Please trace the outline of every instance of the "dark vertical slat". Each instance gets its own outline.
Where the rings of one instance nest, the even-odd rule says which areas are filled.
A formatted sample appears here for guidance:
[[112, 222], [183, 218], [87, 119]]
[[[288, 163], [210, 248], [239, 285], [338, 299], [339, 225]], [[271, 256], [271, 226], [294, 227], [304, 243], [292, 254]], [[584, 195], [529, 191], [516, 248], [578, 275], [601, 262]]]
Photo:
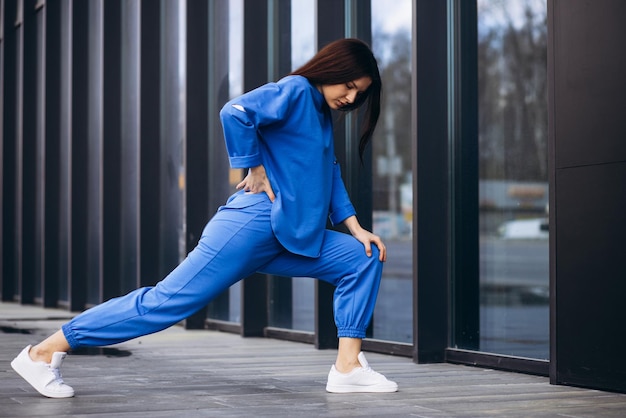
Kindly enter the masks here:
[[142, 286], [154, 285], [160, 278], [160, 256], [159, 249], [160, 245], [159, 222], [160, 204], [160, 148], [159, 144], [160, 132], [159, 116], [160, 108], [160, 78], [161, 70], [160, 66], [161, 48], [160, 33], [161, 29], [160, 12], [161, 1], [143, 0], [141, 4], [141, 41], [140, 108], [140, 180], [141, 184], [140, 193], [140, 255], [139, 268], [141, 276], [137, 285]]
[[[209, 29], [211, 25], [207, 21], [210, 17], [208, 10], [210, 5], [205, 2], [188, 2], [187, 7], [187, 61], [186, 120], [187, 126], [186, 183], [186, 252], [191, 251], [196, 245], [207, 220], [208, 194], [208, 172], [207, 165], [209, 132], [207, 121], [209, 93], [208, 88], [208, 55]], [[206, 308], [201, 310], [185, 320], [185, 327], [189, 329], [203, 328], [206, 317]]]
[[17, 79], [16, 66], [17, 57], [16, 38], [16, 32], [14, 26], [17, 2], [9, 1], [4, 3], [2, 45], [3, 60], [0, 64], [2, 68], [3, 119], [2, 124], [2, 220], [2, 289], [2, 301], [12, 301], [17, 290], [16, 276], [14, 228], [16, 215], [14, 206], [16, 190], [15, 178], [16, 170], [15, 158], [16, 150], [16, 107], [17, 93], [16, 84]]
[[[121, 195], [120, 191], [122, 186], [121, 175], [121, 71], [127, 72], [133, 70], [126, 66], [122, 67], [121, 54], [122, 43], [121, 34], [121, 0], [105, 0], [103, 4], [103, 20], [102, 81], [103, 85], [102, 96], [102, 136], [100, 164], [101, 168], [102, 202], [102, 237], [101, 296], [102, 301], [118, 296], [122, 293], [121, 282]], [[124, 187], [128, 187], [133, 182], [130, 178]], [[132, 116], [127, 113], [127, 117]]]
[[70, 240], [68, 265], [70, 273], [68, 281], [68, 308], [73, 311], [79, 311], [85, 308], [87, 303], [88, 271], [87, 264], [88, 185], [87, 181], [88, 167], [88, 133], [89, 73], [89, 2], [70, 2], [66, 4], [68, 13], [71, 18], [72, 31], [69, 36], [71, 64], [71, 93], [68, 98], [71, 111], [71, 119], [69, 123], [70, 136], [68, 146], [70, 151], [68, 177], [69, 185], [68, 208], [71, 215], [69, 219], [69, 240]]
[[37, 261], [35, 232], [36, 216], [35, 208], [36, 202], [36, 177], [37, 123], [36, 119], [37, 111], [36, 101], [37, 97], [37, 35], [36, 14], [34, 10], [34, 2], [30, 0], [25, 0], [23, 4], [22, 45], [23, 66], [21, 70], [23, 78], [21, 83], [22, 91], [20, 108], [21, 112], [18, 117], [18, 148], [17, 152], [18, 176], [18, 195], [16, 203], [20, 217], [16, 225], [18, 238], [20, 242], [17, 260], [19, 272], [20, 290], [19, 299], [21, 303], [33, 303], [36, 295], [36, 269]]
[[453, 218], [452, 231], [452, 296], [453, 300], [455, 345], [468, 349], [479, 350], [479, 283], [478, 212], [478, 159], [477, 116], [477, 15], [475, 3], [458, 1], [456, 9], [458, 14], [455, 30], [455, 40], [456, 50], [454, 51], [455, 69], [454, 135], [452, 149], [453, 201], [451, 209]]
[[87, 138], [88, 142], [87, 153], [87, 294], [87, 304], [94, 305], [100, 303], [102, 299], [103, 257], [103, 135], [103, 74], [104, 70], [103, 61], [103, 44], [104, 2], [101, 0], [89, 2], [88, 7], [88, 69]]
[[0, 0], [0, 164], [3, 164], [0, 168], [0, 300], [4, 300], [5, 287], [4, 268], [4, 260], [5, 256], [4, 251], [4, 204], [5, 200], [4, 189], [4, 137], [4, 116], [5, 108], [4, 104], [5, 100], [4, 76], [5, 56], [4, 52], [5, 48], [4, 35], [4, 30], [5, 24], [4, 20], [5, 4], [4, 0]]
[[[244, 0], [244, 61], [243, 84], [244, 91], [248, 91], [266, 83], [268, 79], [268, 58], [267, 29], [268, 14], [267, 2], [259, 2], [255, 0]], [[260, 274], [255, 274], [243, 280], [241, 287], [241, 336], [262, 336], [264, 329], [267, 325], [268, 316], [267, 303], [267, 276]]]
[[136, 288], [140, 275], [140, 200], [140, 116], [140, 3], [136, 1], [122, 1], [121, 6], [121, 34], [120, 58], [122, 71], [120, 75], [120, 112], [120, 211], [120, 242], [119, 246], [120, 268], [119, 294], [124, 294]]
[[35, 31], [34, 36], [34, 53], [36, 62], [34, 108], [33, 120], [35, 132], [35, 147], [33, 151], [34, 177], [33, 181], [34, 185], [32, 193], [34, 198], [33, 211], [33, 253], [29, 256], [34, 265], [33, 272], [34, 299], [36, 303], [43, 304], [43, 294], [45, 267], [45, 242], [46, 238], [45, 231], [45, 177], [46, 163], [45, 158], [46, 154], [45, 119], [45, 102], [46, 98], [45, 85], [46, 64], [45, 59], [45, 30], [46, 26], [45, 9], [41, 7], [35, 10], [34, 3], [29, 5], [34, 16]]
[[57, 305], [59, 292], [59, 226], [60, 214], [59, 209], [60, 197], [60, 140], [61, 106], [61, 52], [61, 0], [48, 0], [42, 13], [45, 13], [45, 101], [45, 144], [44, 201], [43, 208], [45, 245], [43, 253], [44, 259], [44, 268], [42, 278], [42, 305], [48, 307], [53, 307]]
[[58, 248], [56, 252], [58, 259], [58, 292], [57, 303], [64, 305], [69, 302], [69, 285], [71, 278], [71, 241], [72, 209], [71, 195], [72, 153], [72, 95], [72, 43], [71, 4], [69, 0], [61, 0], [59, 6], [59, 54], [58, 58], [59, 64], [59, 92], [58, 129], [59, 163], [58, 208], [59, 212], [58, 223]]
[[557, 331], [556, 262], [556, 235], [555, 231], [556, 219], [556, 196], [555, 192], [556, 186], [556, 172], [555, 168], [556, 154], [555, 144], [556, 130], [554, 125], [555, 111], [554, 100], [555, 100], [553, 87], [555, 83], [555, 59], [554, 55], [555, 41], [554, 31], [555, 27], [555, 0], [547, 0], [547, 78], [548, 92], [547, 96], [548, 128], [548, 163], [549, 199], [549, 225], [551, 230], [549, 234], [549, 292], [550, 296], [549, 309], [549, 376], [551, 384], [557, 384], [558, 357], [557, 352]]
[[413, 358], [416, 363], [442, 361], [444, 350], [448, 344], [448, 247], [448, 149], [447, 142], [443, 140], [448, 134], [448, 103], [446, 99], [448, 84], [446, 71], [447, 63], [447, 14], [446, 5], [440, 2], [417, 1], [414, 9], [413, 43], [414, 49], [413, 90], [420, 93], [413, 95], [413, 129], [416, 134], [413, 140], [414, 190], [414, 230], [413, 311], [414, 315], [413, 344]]
[[[338, 343], [337, 334], [333, 313], [333, 301], [334, 287], [326, 282], [319, 280], [315, 281], [315, 345], [317, 349], [336, 348]], [[329, 0], [319, 0], [317, 4], [317, 42], [318, 50], [330, 42], [344, 37], [345, 27], [345, 9], [343, 1]], [[335, 134], [336, 154], [345, 173], [346, 161], [345, 148], [339, 145], [345, 143], [345, 118], [335, 122]]]

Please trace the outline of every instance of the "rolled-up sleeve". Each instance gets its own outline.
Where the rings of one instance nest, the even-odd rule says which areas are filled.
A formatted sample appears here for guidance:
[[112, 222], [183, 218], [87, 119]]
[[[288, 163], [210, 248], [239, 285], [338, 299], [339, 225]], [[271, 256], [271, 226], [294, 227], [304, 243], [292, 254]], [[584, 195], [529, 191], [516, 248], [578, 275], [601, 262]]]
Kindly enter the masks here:
[[286, 119], [293, 101], [298, 99], [295, 95], [290, 93], [289, 89], [275, 83], [269, 83], [226, 103], [220, 112], [220, 117], [224, 132], [225, 142], [231, 168], [250, 168], [262, 164], [259, 146], [259, 129], [272, 124]]

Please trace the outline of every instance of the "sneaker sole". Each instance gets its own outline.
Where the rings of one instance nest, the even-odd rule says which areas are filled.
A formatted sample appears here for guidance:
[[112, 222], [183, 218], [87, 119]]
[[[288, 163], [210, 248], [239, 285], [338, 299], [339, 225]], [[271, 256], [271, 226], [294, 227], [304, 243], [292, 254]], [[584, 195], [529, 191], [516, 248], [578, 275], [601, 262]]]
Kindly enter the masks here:
[[344, 386], [326, 385], [326, 391], [332, 393], [390, 393], [399, 391], [397, 386]]
[[27, 383], [43, 396], [51, 398], [68, 398], [74, 396], [74, 392], [61, 393], [57, 392], [49, 392], [44, 389], [40, 389], [35, 386], [25, 375], [19, 368], [19, 363], [15, 360], [11, 361], [11, 366], [15, 372], [19, 374]]

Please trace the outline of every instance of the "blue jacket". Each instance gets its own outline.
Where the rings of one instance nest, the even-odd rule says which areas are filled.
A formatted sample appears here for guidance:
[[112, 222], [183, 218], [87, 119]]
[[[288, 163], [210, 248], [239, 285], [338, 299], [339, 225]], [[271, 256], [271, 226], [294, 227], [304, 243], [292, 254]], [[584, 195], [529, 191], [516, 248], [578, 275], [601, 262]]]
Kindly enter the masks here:
[[220, 112], [231, 168], [248, 168], [263, 165], [276, 196], [272, 207], [271, 220], [274, 233], [283, 246], [291, 252], [310, 257], [319, 257], [327, 217], [335, 225], [355, 214], [355, 210], [347, 194], [334, 153], [334, 139], [331, 113], [321, 93], [302, 76], [288, 76], [275, 83], [269, 83], [228, 102]]

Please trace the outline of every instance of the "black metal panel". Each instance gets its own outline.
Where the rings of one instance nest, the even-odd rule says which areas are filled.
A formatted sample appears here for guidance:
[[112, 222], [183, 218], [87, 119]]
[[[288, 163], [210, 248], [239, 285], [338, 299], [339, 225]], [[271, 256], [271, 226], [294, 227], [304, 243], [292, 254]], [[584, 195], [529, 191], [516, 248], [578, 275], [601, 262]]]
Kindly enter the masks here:
[[87, 121], [87, 236], [87, 305], [96, 305], [102, 301], [103, 253], [103, 162], [103, 132], [104, 126], [103, 111], [104, 54], [103, 50], [104, 40], [104, 6], [102, 2], [88, 2], [88, 46]]
[[414, 141], [414, 202], [415, 208], [414, 227], [416, 242], [413, 248], [415, 265], [413, 302], [414, 322], [414, 362], [434, 362], [443, 360], [445, 349], [448, 345], [448, 241], [448, 166], [448, 144], [445, 140], [448, 134], [447, 69], [447, 9], [444, 2], [416, 1], [413, 34], [415, 48], [414, 55], [414, 90], [419, 92], [413, 96], [415, 112], [413, 129], [417, 132]]
[[[337, 331], [333, 314], [333, 301], [334, 287], [325, 281], [317, 280], [315, 284], [315, 315], [314, 322], [316, 348], [321, 349], [336, 348], [338, 344]], [[317, 0], [317, 42], [318, 50], [332, 41], [345, 37], [345, 8], [344, 1], [328, 0]], [[343, 168], [342, 173], [345, 179], [346, 158], [345, 148], [339, 144], [345, 144], [345, 119], [341, 119], [334, 126], [336, 154]]]
[[[209, 132], [207, 121], [209, 95], [208, 84], [209, 25], [207, 24], [209, 4], [204, 2], [189, 2], [187, 6], [187, 92], [186, 96], [187, 140], [186, 165], [186, 251], [190, 251], [196, 246], [207, 219], [208, 195], [208, 172], [207, 165]], [[206, 316], [206, 309], [202, 309], [198, 312], [185, 320], [186, 329], [203, 328]]]
[[[121, 35], [121, 0], [108, 0], [103, 2], [103, 67], [102, 80], [103, 84], [102, 99], [103, 118], [102, 123], [102, 179], [102, 251], [101, 302], [123, 293], [120, 282], [121, 262], [121, 204], [120, 191], [122, 187], [121, 174], [121, 110], [127, 112], [125, 118], [132, 117], [133, 110], [138, 114], [137, 108], [126, 108], [121, 100], [121, 90], [122, 70], [128, 74], [134, 68], [126, 61], [123, 68], [121, 57], [122, 40]], [[125, 178], [123, 191], [132, 194], [137, 188], [128, 192], [127, 187], [132, 187], [133, 178]], [[132, 134], [131, 137], [124, 136], [128, 146], [133, 141]], [[125, 45], [130, 46], [133, 40], [125, 39]]]
[[4, 290], [4, 282], [5, 282], [3, 274], [4, 270], [4, 218], [3, 214], [4, 204], [4, 174], [3, 170], [4, 158], [4, 102], [4, 65], [5, 61], [4, 48], [4, 12], [5, 8], [4, 4], [4, 0], [0, 0], [0, 164], [3, 164], [0, 168], [0, 300], [3, 300]]
[[41, 13], [45, 13], [45, 98], [43, 102], [45, 114], [45, 142], [44, 165], [45, 169], [42, 188], [45, 184], [43, 206], [44, 238], [41, 242], [45, 245], [43, 249], [44, 268], [40, 279], [42, 283], [42, 304], [46, 307], [53, 307], [57, 305], [58, 299], [59, 267], [59, 221], [60, 217], [59, 206], [60, 164], [61, 159], [60, 152], [61, 95], [61, 62], [59, 58], [61, 54], [61, 0], [48, 0], [45, 7]]
[[253, 0], [244, 0], [244, 52], [243, 91], [249, 91], [266, 83], [269, 81], [268, 69], [268, 9], [267, 2], [261, 2]]
[[[477, 105], [478, 101], [477, 86], [477, 17], [476, 4], [472, 2], [458, 1], [456, 8], [455, 34], [453, 58], [454, 72], [453, 126], [451, 150], [452, 197], [450, 210], [452, 215], [451, 236], [451, 272], [454, 346], [477, 350], [479, 346], [479, 290], [478, 171], [478, 122]], [[418, 193], [423, 194], [425, 190], [420, 190], [418, 185]], [[426, 223], [431, 220], [423, 219]]]
[[34, 217], [33, 232], [33, 253], [29, 255], [34, 270], [33, 285], [34, 301], [39, 304], [43, 304], [44, 273], [46, 260], [45, 255], [46, 227], [45, 220], [46, 212], [45, 203], [46, 138], [45, 134], [46, 126], [45, 120], [46, 80], [45, 44], [46, 14], [44, 7], [35, 8], [34, 4], [28, 4], [29, 9], [33, 5], [32, 12], [34, 16], [35, 32], [35, 55], [36, 59], [35, 82], [35, 111], [31, 117], [35, 127], [35, 146], [33, 158], [34, 170], [34, 187], [32, 192], [34, 197], [33, 213]]
[[88, 149], [89, 51], [88, 47], [89, 37], [89, 2], [74, 2], [65, 4], [66, 17], [72, 16], [72, 31], [68, 37], [70, 42], [71, 66], [71, 95], [68, 99], [71, 110], [71, 116], [69, 129], [71, 134], [67, 146], [71, 152], [67, 162], [70, 166], [67, 171], [68, 191], [67, 199], [64, 204], [70, 215], [69, 234], [70, 243], [68, 265], [69, 270], [67, 302], [69, 310], [80, 311], [86, 307], [87, 299], [87, 232], [88, 212], [87, 208], [88, 192], [87, 176], [88, 170]]
[[16, 166], [15, 162], [16, 144], [16, 104], [16, 34], [14, 26], [17, 2], [11, 1], [4, 1], [2, 45], [3, 60], [0, 62], [2, 74], [2, 109], [3, 113], [2, 120], [2, 168], [2, 203], [2, 233], [1, 237], [2, 241], [1, 286], [0, 291], [2, 301], [12, 301], [17, 290], [15, 256], [14, 232], [15, 218], [15, 199], [16, 187], [15, 180]]
[[557, 168], [622, 161], [626, 160], [626, 141], [623, 134], [626, 129], [626, 120], [623, 116], [623, 110], [626, 106], [626, 77], [626, 60], [624, 54], [626, 36], [623, 23], [626, 16], [626, 2], [619, 0], [605, 0], [601, 2], [575, 1], [554, 1], [556, 18], [552, 27], [556, 44], [553, 51], [556, 76], [554, 80], [554, 104], [558, 109], [556, 132], [556, 145], [557, 151], [555, 163]]
[[21, 216], [16, 223], [16, 233], [19, 243], [17, 259], [20, 290], [19, 299], [21, 303], [33, 303], [36, 295], [36, 266], [39, 260], [35, 261], [36, 251], [36, 211], [37, 135], [37, 24], [33, 1], [26, 0], [24, 3], [22, 31], [23, 37], [23, 52], [21, 113], [18, 117], [18, 135], [17, 153], [16, 158], [18, 163], [16, 210]]
[[159, 230], [160, 196], [160, 147], [159, 143], [160, 133], [159, 115], [161, 103], [160, 86], [161, 70], [160, 66], [161, 54], [160, 30], [161, 32], [160, 9], [161, 2], [145, 0], [141, 4], [141, 29], [140, 120], [140, 162], [140, 177], [141, 181], [140, 194], [140, 263], [139, 268], [141, 275], [138, 285], [143, 286], [154, 285], [160, 278], [160, 237]]
[[[244, 0], [244, 60], [243, 87], [244, 91], [248, 91], [266, 83], [268, 79], [268, 46], [267, 42], [268, 20], [268, 11], [267, 2], [259, 2], [255, 0]], [[243, 280], [241, 287], [241, 336], [262, 336], [268, 323], [267, 294], [267, 276], [260, 274], [255, 274]]]
[[550, 214], [551, 236], [551, 382], [584, 386], [607, 390], [626, 391], [626, 369], [622, 360], [626, 342], [622, 330], [626, 317], [623, 307], [623, 296], [626, 290], [626, 270], [623, 259], [624, 250], [626, 190], [623, 186], [626, 170], [624, 141], [626, 126], [619, 110], [623, 100], [625, 63], [622, 52], [626, 44], [621, 24], [626, 17], [626, 6], [622, 1], [611, 0], [597, 2], [549, 0], [548, 5], [549, 61], [549, 106], [551, 154], [551, 201]]
[[[140, 169], [140, 100], [141, 96], [140, 71], [141, 66], [140, 55], [141, 40], [140, 35], [140, 2], [121, 1], [121, 8], [120, 25], [121, 31], [116, 32], [123, 41], [119, 46], [119, 55], [113, 56], [114, 60], [119, 57], [121, 71], [120, 78], [119, 99], [121, 103], [118, 111], [120, 127], [120, 172], [119, 197], [120, 201], [119, 246], [119, 264], [120, 268], [118, 293], [124, 294], [138, 287], [140, 274], [140, 190], [141, 186]], [[106, 26], [116, 27], [116, 22], [105, 21]]]
[[491, 368], [501, 370], [514, 371], [543, 376], [547, 376], [549, 369], [549, 362], [544, 360], [537, 360], [525, 358], [491, 354], [487, 353], [479, 353], [472, 351], [450, 348], [446, 350], [446, 362]]
[[[72, 99], [71, 95], [72, 75], [72, 39], [71, 8], [69, 0], [61, 0], [53, 7], [58, 7], [58, 11], [52, 12], [58, 15], [59, 47], [57, 58], [59, 67], [58, 82], [59, 89], [58, 108], [58, 145], [59, 149], [58, 160], [58, 218], [57, 223], [58, 245], [56, 249], [57, 261], [57, 304], [67, 304], [71, 277], [71, 246], [72, 204], [71, 200], [72, 150]], [[49, 113], [54, 110], [48, 109]]]
[[[548, 89], [547, 105], [548, 121], [548, 179], [550, 187], [549, 190], [549, 209], [549, 225], [553, 232], [549, 234], [549, 291], [550, 295], [549, 320], [550, 333], [549, 337], [550, 345], [549, 357], [550, 361], [549, 368], [550, 384], [556, 384], [557, 368], [556, 366], [558, 362], [556, 347], [557, 336], [556, 329], [557, 320], [556, 275], [556, 234], [553, 229], [556, 224], [556, 218], [555, 214], [556, 200], [555, 191], [556, 187], [555, 152], [555, 133], [554, 124], [555, 110], [553, 89]], [[554, 1], [547, 0], [547, 84], [553, 86], [555, 74], [554, 69], [554, 56], [553, 52], [555, 43], [554, 32]]]
[[[626, 162], [556, 170], [556, 282], [557, 286], [556, 305], [556, 383], [578, 385], [610, 390], [626, 391], [626, 367], [623, 358], [626, 342], [623, 331], [623, 325], [626, 321], [626, 312], [623, 299], [626, 292], [626, 265], [624, 260], [626, 229], [626, 218], [623, 211], [626, 206], [626, 189], [622, 180], [626, 178]], [[556, 107], [556, 120], [564, 123], [567, 119], [560, 119], [558, 101]], [[622, 131], [618, 137], [625, 138], [626, 131]]]

